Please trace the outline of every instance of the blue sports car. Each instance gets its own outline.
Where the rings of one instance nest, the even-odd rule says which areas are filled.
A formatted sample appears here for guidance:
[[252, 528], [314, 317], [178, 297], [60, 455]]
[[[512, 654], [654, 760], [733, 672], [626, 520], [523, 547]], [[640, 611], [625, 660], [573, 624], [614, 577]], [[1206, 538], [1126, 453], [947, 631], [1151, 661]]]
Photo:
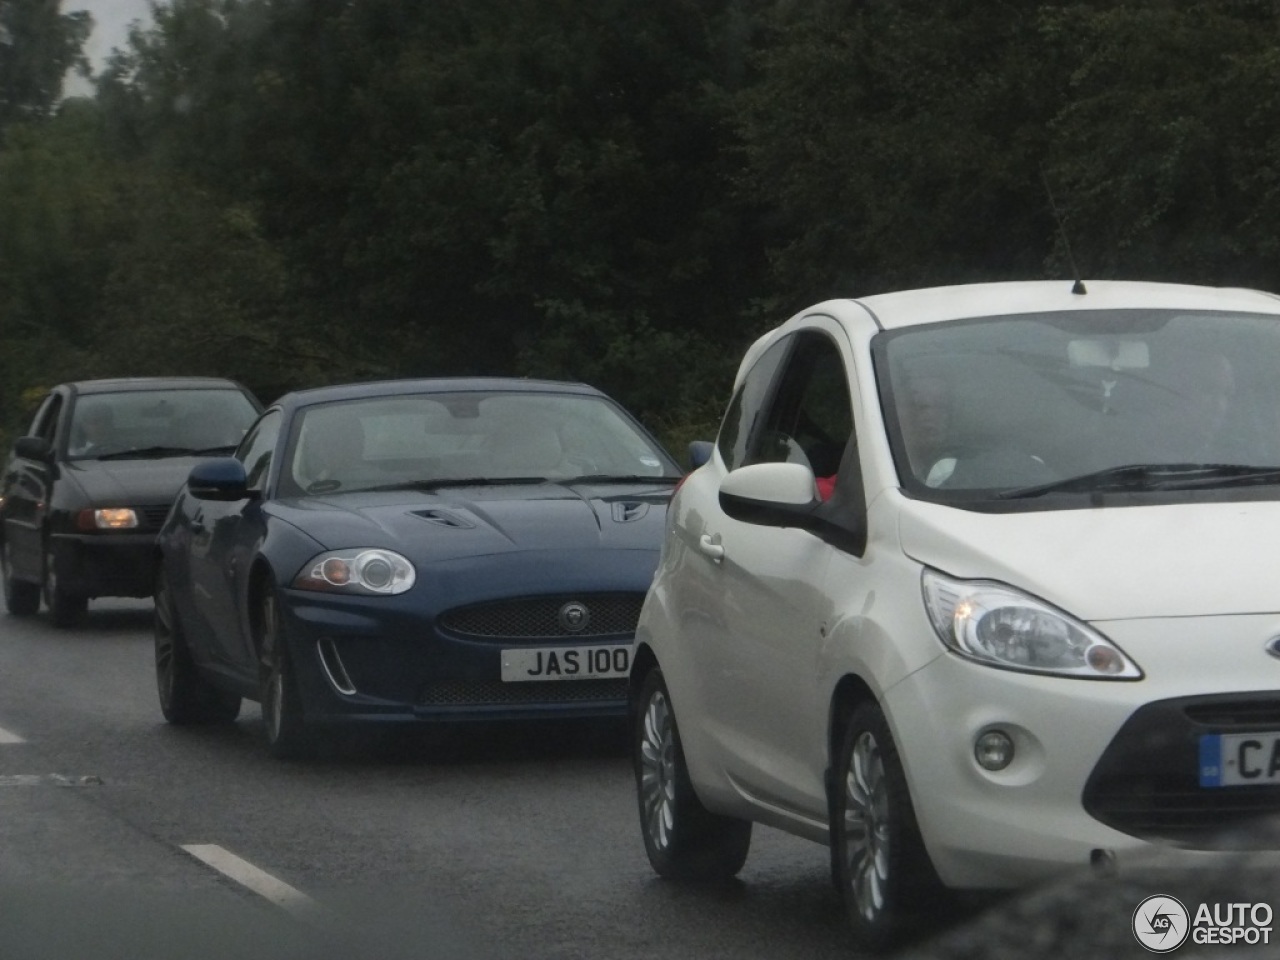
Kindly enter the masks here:
[[234, 457], [207, 460], [194, 467], [159, 536], [154, 656], [162, 712], [174, 724], [232, 722], [244, 698], [260, 701], [269, 749], [279, 757], [310, 753], [325, 726], [339, 723], [624, 716], [633, 631], [658, 559], [667, 502], [681, 473], [675, 462], [631, 416], [602, 393], [585, 385], [512, 379], [435, 379], [346, 385], [296, 392], [279, 399], [249, 430]]

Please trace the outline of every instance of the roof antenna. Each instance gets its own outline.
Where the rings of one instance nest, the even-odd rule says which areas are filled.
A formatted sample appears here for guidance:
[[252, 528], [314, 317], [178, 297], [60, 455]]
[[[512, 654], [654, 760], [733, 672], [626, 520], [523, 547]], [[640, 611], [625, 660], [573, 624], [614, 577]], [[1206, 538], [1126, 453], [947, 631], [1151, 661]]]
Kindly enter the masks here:
[[1047, 175], [1042, 164], [1041, 170], [1042, 181], [1045, 187], [1051, 209], [1058, 229], [1059, 235], [1066, 251], [1071, 269], [1075, 279], [1070, 293], [1077, 295], [1085, 295], [1087, 291], [1074, 258], [1066, 231], [1064, 221], [1056, 203]]

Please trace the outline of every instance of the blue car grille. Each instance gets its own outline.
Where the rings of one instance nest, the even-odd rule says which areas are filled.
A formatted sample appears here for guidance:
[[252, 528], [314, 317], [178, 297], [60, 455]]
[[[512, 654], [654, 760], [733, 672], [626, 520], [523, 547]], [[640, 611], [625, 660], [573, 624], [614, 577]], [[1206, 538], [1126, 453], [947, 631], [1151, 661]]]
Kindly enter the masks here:
[[[583, 640], [634, 636], [645, 594], [631, 594], [581, 594], [513, 599], [459, 608], [443, 613], [438, 622], [441, 629], [459, 637], [508, 641]], [[585, 626], [575, 631], [565, 626], [563, 612], [566, 606], [579, 603], [588, 612]]]
[[421, 690], [417, 701], [420, 706], [464, 706], [625, 702], [627, 698], [627, 679], [597, 680], [506, 683], [496, 680], [448, 680], [429, 683]]

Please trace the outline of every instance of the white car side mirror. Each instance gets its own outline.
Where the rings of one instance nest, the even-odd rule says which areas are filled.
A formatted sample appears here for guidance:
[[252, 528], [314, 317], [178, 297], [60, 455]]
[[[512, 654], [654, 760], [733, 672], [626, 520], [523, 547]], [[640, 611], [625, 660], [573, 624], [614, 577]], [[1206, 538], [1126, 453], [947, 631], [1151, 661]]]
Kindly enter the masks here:
[[780, 505], [801, 507], [810, 505], [818, 498], [814, 474], [807, 466], [795, 463], [764, 463], [742, 467], [727, 474], [721, 484], [719, 493], [740, 499]]

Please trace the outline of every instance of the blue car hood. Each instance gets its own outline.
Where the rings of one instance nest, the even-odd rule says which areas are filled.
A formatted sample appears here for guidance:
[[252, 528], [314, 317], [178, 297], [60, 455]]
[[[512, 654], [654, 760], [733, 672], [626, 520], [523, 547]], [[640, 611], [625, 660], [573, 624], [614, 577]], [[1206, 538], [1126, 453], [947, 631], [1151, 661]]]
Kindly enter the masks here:
[[562, 552], [638, 550], [659, 551], [672, 484], [602, 485], [545, 484], [451, 488], [432, 491], [356, 492], [270, 502], [266, 509], [310, 535], [328, 549], [380, 546], [399, 551], [419, 566], [470, 557], [533, 551]]

